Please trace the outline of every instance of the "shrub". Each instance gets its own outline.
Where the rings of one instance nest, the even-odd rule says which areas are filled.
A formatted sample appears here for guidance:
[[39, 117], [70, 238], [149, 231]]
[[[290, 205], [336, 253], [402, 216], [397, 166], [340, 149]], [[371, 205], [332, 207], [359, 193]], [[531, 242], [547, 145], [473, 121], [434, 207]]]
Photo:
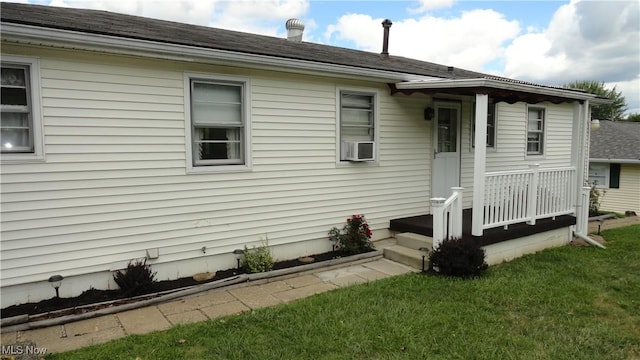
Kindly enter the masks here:
[[113, 276], [114, 280], [123, 292], [126, 297], [131, 297], [151, 292], [153, 289], [153, 284], [155, 281], [156, 272], [152, 272], [150, 266], [146, 264], [146, 259], [144, 260], [138, 260], [134, 262], [130, 262], [124, 271], [117, 271]]
[[601, 189], [597, 188], [597, 181], [594, 181], [590, 188], [589, 195], [589, 216], [596, 216], [600, 214], [600, 207], [602, 199], [606, 193], [606, 191]]
[[250, 249], [249, 250], [245, 244], [244, 251], [242, 256], [241, 263], [242, 267], [249, 273], [253, 273], [264, 272], [272, 270], [274, 263], [274, 261], [267, 245], [264, 245]]
[[434, 273], [450, 276], [466, 278], [480, 276], [484, 273], [488, 266], [485, 261], [485, 252], [473, 239], [451, 239], [443, 241], [430, 255], [429, 260], [429, 270]]
[[353, 254], [365, 252], [373, 247], [371, 240], [372, 232], [363, 215], [354, 215], [346, 220], [347, 222], [341, 231], [335, 227], [329, 231], [329, 235], [337, 240], [337, 249], [345, 252], [349, 254]]

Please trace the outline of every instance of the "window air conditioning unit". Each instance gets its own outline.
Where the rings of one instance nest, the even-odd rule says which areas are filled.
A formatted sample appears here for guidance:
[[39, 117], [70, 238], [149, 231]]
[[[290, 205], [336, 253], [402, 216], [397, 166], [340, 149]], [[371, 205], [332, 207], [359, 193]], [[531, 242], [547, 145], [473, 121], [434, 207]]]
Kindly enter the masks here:
[[375, 142], [371, 141], [362, 141], [358, 142], [346, 142], [346, 160], [351, 161], [371, 161], [375, 160]]

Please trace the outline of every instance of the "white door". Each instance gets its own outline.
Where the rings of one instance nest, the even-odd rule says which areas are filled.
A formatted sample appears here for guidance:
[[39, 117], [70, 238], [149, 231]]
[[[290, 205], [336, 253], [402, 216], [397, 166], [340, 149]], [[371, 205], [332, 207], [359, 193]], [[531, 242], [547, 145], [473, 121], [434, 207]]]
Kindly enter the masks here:
[[435, 109], [434, 124], [434, 142], [432, 172], [431, 197], [437, 197], [448, 198], [451, 194], [450, 188], [460, 184], [460, 131], [461, 107], [459, 103], [437, 102], [433, 104]]

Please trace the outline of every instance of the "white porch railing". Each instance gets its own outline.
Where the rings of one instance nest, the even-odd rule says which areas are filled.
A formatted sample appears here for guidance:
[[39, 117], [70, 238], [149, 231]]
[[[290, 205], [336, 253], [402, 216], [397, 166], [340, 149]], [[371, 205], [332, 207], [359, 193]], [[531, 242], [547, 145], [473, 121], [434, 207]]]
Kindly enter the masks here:
[[533, 225], [537, 219], [569, 214], [574, 212], [572, 187], [576, 170], [572, 167], [547, 169], [540, 170], [538, 165], [530, 165], [530, 169], [517, 171], [493, 172], [485, 174], [484, 214], [482, 228], [485, 229], [523, 222]]
[[431, 198], [431, 211], [433, 218], [433, 249], [437, 248], [445, 239], [454, 238], [460, 238], [462, 235], [462, 229], [463, 187], [452, 187], [451, 189], [453, 194], [447, 199], [441, 198]]

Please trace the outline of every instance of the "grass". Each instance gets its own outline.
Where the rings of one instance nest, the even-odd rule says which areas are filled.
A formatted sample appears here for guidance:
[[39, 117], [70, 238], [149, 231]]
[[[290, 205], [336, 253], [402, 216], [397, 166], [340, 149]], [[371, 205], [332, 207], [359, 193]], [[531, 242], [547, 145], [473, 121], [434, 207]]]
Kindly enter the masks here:
[[291, 359], [618, 359], [640, 359], [640, 225], [604, 231], [608, 249], [570, 246], [548, 250], [491, 268], [483, 279], [460, 280], [412, 274], [336, 290], [288, 304], [206, 322], [175, 327], [166, 331], [140, 336], [131, 336], [104, 344], [67, 353], [50, 355], [47, 359]]

